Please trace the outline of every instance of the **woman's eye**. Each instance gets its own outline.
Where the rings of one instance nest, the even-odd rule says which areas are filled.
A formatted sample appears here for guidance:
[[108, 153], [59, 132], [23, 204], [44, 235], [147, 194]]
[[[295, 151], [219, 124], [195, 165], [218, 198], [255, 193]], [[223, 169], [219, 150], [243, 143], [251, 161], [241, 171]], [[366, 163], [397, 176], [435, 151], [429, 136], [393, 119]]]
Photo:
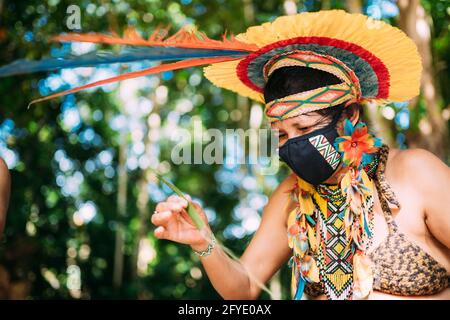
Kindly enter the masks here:
[[311, 130], [309, 129], [313, 127], [309, 126], [307, 127], [302, 127], [297, 129], [300, 134], [302, 135], [307, 133]]

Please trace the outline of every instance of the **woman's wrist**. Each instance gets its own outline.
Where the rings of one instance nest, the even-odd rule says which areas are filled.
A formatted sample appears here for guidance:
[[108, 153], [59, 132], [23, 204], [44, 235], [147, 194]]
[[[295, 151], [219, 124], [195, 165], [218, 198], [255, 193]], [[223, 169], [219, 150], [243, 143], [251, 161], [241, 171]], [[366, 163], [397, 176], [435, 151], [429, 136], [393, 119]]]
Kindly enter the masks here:
[[207, 250], [209, 244], [207, 240], [203, 240], [205, 241], [198, 244], [192, 245], [190, 245], [190, 246], [193, 251], [195, 251], [199, 252]]
[[210, 231], [203, 241], [200, 243], [191, 245], [191, 249], [198, 255], [201, 256], [205, 256], [210, 255], [212, 250], [214, 249], [216, 242], [216, 240], [212, 232]]

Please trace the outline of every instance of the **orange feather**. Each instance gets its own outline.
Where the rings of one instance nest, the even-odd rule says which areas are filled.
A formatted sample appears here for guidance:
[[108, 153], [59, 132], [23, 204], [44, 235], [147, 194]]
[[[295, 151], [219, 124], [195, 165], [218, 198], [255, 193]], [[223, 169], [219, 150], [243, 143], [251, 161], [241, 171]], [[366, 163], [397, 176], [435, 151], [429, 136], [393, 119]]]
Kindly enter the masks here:
[[78, 33], [71, 33], [54, 36], [48, 40], [58, 42], [73, 42], [77, 41], [82, 42], [100, 43], [114, 45], [157, 46], [170, 46], [184, 48], [211, 49], [224, 50], [235, 50], [252, 52], [258, 50], [257, 46], [253, 44], [249, 44], [239, 41], [232, 34], [228, 40], [226, 33], [222, 36], [222, 40], [214, 40], [209, 38], [203, 33], [198, 31], [190, 30], [186, 27], [182, 28], [177, 32], [171, 36], [167, 38], [169, 27], [162, 29], [158, 26], [147, 40], [141, 37], [134, 27], [130, 27], [125, 30], [123, 37], [121, 37], [116, 34], [109, 35], [105, 34], [95, 33], [82, 34]]
[[94, 87], [124, 80], [162, 72], [186, 68], [204, 65], [221, 62], [233, 60], [241, 59], [241, 57], [213, 57], [211, 58], [196, 58], [188, 60], [178, 61], [173, 63], [169, 63], [137, 71], [127, 73], [81, 86], [75, 88], [50, 95], [31, 101], [28, 107], [33, 104], [80, 91], [83, 90]]

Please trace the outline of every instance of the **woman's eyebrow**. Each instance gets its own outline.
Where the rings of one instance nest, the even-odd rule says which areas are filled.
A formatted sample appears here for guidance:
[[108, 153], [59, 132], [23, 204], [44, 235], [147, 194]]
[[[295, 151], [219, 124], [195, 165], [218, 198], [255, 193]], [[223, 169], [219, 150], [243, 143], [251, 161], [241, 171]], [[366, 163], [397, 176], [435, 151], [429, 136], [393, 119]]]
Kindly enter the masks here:
[[[315, 126], [322, 124], [324, 124], [323, 122], [324, 122], [323, 120], [328, 118], [325, 116], [321, 116], [320, 118], [315, 120], [316, 121], [310, 121], [306, 123], [298, 123], [300, 122], [295, 123], [295, 126], [300, 129], [307, 128]], [[325, 124], [328, 122], [329, 121], [325, 121]]]
[[316, 122], [310, 123], [299, 123], [297, 122], [293, 125], [298, 129], [302, 129], [310, 127], [316, 124]]
[[294, 125], [298, 127], [303, 127], [309, 125], [302, 122], [295, 122], [295, 124]]

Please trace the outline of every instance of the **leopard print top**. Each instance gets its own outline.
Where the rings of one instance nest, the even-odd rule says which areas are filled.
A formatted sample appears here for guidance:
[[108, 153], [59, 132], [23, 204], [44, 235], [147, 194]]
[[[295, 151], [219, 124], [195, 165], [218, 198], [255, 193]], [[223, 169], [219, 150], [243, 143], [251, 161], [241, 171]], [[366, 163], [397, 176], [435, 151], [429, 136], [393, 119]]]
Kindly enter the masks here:
[[[388, 227], [388, 237], [375, 249], [369, 255], [373, 263], [374, 280], [373, 289], [384, 293], [406, 296], [416, 296], [436, 294], [449, 287], [449, 276], [445, 268], [440, 265], [436, 260], [417, 245], [408, 240], [406, 236], [400, 232], [389, 207], [388, 202], [400, 208], [400, 206], [384, 175], [384, 172], [389, 150], [387, 146], [383, 146], [380, 150], [379, 157], [379, 163], [375, 177], [375, 184], [378, 192], [381, 205]], [[305, 286], [305, 294], [314, 297], [321, 295], [323, 291], [321, 283], [312, 283]]]

